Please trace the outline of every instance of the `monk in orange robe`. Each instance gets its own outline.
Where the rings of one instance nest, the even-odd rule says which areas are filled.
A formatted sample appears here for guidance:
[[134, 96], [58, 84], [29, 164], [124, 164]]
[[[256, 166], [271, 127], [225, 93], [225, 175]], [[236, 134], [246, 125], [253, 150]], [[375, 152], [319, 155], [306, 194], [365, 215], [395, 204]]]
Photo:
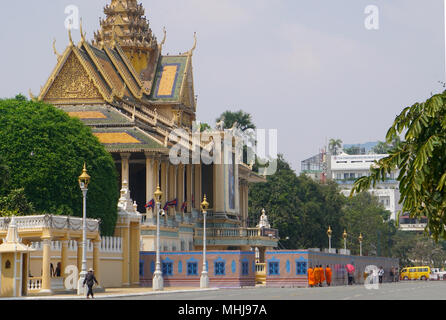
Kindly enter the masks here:
[[323, 283], [326, 279], [325, 275], [325, 271], [323, 267], [321, 266], [323, 265], [320, 265], [320, 269], [319, 267], [321, 278], [321, 286], [323, 286]]
[[319, 286], [320, 284], [321, 277], [320, 274], [320, 270], [317, 265], [314, 269], [314, 274], [315, 286]]
[[329, 287], [331, 285], [332, 277], [332, 272], [331, 268], [327, 265], [326, 270], [325, 268], [325, 272], [326, 282]]
[[313, 269], [311, 268], [312, 267], [308, 268], [308, 283], [310, 287], [314, 287], [315, 284], [314, 273]]

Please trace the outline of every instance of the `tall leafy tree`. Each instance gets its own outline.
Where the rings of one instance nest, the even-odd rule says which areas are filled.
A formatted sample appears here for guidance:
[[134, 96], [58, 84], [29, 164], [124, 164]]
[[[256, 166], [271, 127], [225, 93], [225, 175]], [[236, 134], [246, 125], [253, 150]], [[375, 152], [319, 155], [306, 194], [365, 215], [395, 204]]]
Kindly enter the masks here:
[[446, 220], [446, 192], [445, 187], [446, 173], [446, 92], [432, 96], [426, 102], [418, 103], [406, 108], [396, 118], [388, 132], [386, 138], [387, 143], [391, 143], [396, 137], [404, 133], [404, 141], [390, 152], [388, 156], [378, 161], [371, 169], [371, 175], [367, 177], [362, 177], [355, 182], [352, 193], [368, 190], [371, 186], [384, 179], [392, 170], [399, 169], [400, 173], [397, 179], [399, 183], [399, 189], [401, 193], [402, 211], [409, 213], [411, 217], [421, 218], [425, 215], [428, 219], [428, 227], [429, 231], [435, 239], [446, 238], [445, 226]]
[[82, 195], [78, 183], [78, 177], [81, 173], [84, 161], [92, 178], [89, 188], [87, 206], [87, 217], [102, 219], [101, 232], [106, 235], [113, 234], [117, 216], [117, 203], [119, 196], [118, 177], [113, 159], [92, 133], [90, 128], [86, 127], [80, 120], [71, 118], [64, 112], [50, 105], [40, 102], [33, 102], [22, 98], [17, 99], [0, 100], [0, 153], [4, 158], [5, 163], [9, 169], [10, 175], [9, 191], [23, 188], [27, 199], [33, 204], [37, 212], [45, 212], [53, 214], [72, 214], [76, 216], [82, 216]]
[[224, 120], [224, 129], [228, 129], [232, 128], [236, 121], [240, 130], [245, 131], [249, 129], [256, 129], [256, 125], [252, 122], [252, 115], [241, 110], [240, 110], [236, 112], [228, 111], [223, 112], [220, 117], [216, 119], [217, 124], [219, 121]]
[[335, 183], [330, 183], [326, 185], [322, 185], [305, 176], [297, 176], [290, 166], [280, 154], [276, 174], [267, 177], [267, 183], [255, 184], [250, 187], [249, 208], [250, 215], [254, 221], [258, 221], [262, 207], [266, 211], [273, 228], [279, 229], [282, 246], [290, 248], [327, 247], [328, 240], [326, 232], [329, 225], [337, 235], [341, 233], [340, 218], [344, 198], [339, 192]]
[[[389, 221], [390, 213], [378, 202], [377, 198], [367, 192], [363, 192], [354, 197], [347, 199], [343, 208], [343, 216], [341, 220], [342, 225], [345, 227], [348, 234], [347, 241], [347, 248], [351, 249], [352, 253], [359, 255], [359, 248], [360, 246], [358, 238], [361, 233], [363, 237], [362, 247], [364, 255], [390, 255], [391, 246], [393, 242], [392, 237], [396, 232], [396, 228], [393, 222]], [[339, 243], [339, 247], [343, 247], [343, 238]]]

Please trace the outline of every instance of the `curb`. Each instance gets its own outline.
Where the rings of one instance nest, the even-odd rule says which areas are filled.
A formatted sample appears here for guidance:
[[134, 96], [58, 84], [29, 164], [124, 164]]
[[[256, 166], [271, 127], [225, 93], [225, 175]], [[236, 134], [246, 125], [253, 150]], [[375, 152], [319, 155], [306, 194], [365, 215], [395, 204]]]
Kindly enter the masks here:
[[[164, 291], [150, 292], [119, 294], [114, 294], [98, 296], [95, 297], [94, 300], [125, 297], [135, 297], [140, 296], [159, 295], [177, 293], [199, 292], [216, 291], [220, 288], [210, 288], [208, 289], [181, 290]], [[43, 296], [37, 297], [38, 296], [34, 297], [9, 298], [1, 298], [0, 301], [5, 300], [5, 301], [16, 300], [86, 300], [86, 298], [82, 296], [69, 296], [65, 297], [61, 296]]]

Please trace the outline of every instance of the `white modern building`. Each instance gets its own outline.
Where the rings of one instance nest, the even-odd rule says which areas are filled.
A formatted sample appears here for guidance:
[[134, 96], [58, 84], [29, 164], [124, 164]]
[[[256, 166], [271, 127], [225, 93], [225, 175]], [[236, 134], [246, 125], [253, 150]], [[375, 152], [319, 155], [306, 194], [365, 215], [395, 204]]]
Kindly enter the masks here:
[[[387, 155], [372, 154], [360, 155], [352, 155], [343, 154], [339, 155], [334, 155], [330, 156], [328, 172], [328, 177], [338, 183], [341, 188], [341, 192], [348, 197], [350, 194], [355, 180], [361, 177], [370, 175], [370, 168], [373, 163], [387, 156]], [[376, 184], [375, 188], [370, 189], [369, 192], [378, 198], [380, 203], [382, 203], [386, 210], [390, 211], [392, 220], [397, 220], [398, 211], [402, 208], [399, 204], [400, 194], [398, 187], [398, 182], [396, 179], [398, 175], [398, 170], [387, 175], [386, 180]]]

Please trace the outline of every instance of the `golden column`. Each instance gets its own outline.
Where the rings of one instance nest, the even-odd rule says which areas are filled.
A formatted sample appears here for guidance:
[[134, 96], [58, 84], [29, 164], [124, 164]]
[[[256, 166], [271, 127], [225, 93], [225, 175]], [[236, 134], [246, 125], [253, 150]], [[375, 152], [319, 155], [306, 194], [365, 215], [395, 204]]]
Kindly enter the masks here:
[[42, 293], [47, 293], [52, 294], [51, 285], [50, 265], [51, 261], [51, 240], [52, 240], [51, 236], [47, 235], [42, 237], [43, 247], [42, 268], [42, 287], [40, 291]]
[[61, 240], [61, 277], [64, 278], [65, 278], [65, 269], [68, 265], [68, 242], [69, 242], [68, 238], [65, 238]]
[[122, 153], [120, 154], [121, 158], [121, 168], [122, 186], [124, 181], [127, 182], [127, 185], [130, 186], [129, 175], [129, 161], [131, 154], [129, 153]]
[[130, 270], [129, 265], [130, 265], [129, 252], [130, 247], [129, 240], [130, 240], [129, 233], [129, 223], [127, 222], [121, 226], [122, 244], [123, 265], [122, 266], [122, 285], [125, 286], [129, 286], [130, 284], [129, 278], [130, 274]]
[[100, 239], [97, 239], [93, 240], [93, 268], [95, 276], [100, 286], [101, 282], [100, 277], [101, 276], [100, 271], [100, 249], [101, 241]]

